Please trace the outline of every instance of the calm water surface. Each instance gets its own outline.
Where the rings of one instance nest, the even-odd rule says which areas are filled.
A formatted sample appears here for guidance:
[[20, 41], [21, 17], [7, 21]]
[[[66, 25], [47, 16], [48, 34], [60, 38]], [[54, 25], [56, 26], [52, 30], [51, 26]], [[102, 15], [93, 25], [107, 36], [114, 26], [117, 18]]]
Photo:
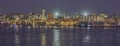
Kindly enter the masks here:
[[63, 28], [56, 28], [58, 29], [52, 28], [20, 28], [10, 27], [6, 27], [4, 28], [0, 28], [0, 46], [120, 46], [120, 29], [118, 28], [109, 28], [105, 29], [97, 27], [93, 29], [81, 29], [67, 28], [61, 29]]

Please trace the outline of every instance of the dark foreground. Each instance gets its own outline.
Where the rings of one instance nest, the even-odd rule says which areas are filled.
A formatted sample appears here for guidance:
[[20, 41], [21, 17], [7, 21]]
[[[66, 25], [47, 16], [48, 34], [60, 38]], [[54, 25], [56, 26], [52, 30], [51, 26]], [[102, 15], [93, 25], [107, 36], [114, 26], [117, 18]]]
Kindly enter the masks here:
[[92, 29], [79, 29], [67, 28], [61, 29], [63, 28], [56, 28], [58, 29], [52, 28], [53, 29], [49, 28], [13, 28], [9, 27], [11, 28], [7, 27], [9, 28], [1, 28], [0, 31], [0, 46], [120, 46], [120, 29], [118, 28], [109, 28], [105, 29], [97, 27]]

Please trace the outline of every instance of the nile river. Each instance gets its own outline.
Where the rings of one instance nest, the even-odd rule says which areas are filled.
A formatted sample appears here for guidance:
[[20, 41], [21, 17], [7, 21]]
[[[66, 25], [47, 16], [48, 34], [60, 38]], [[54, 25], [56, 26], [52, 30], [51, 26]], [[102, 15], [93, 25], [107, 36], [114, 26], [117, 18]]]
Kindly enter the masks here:
[[115, 27], [107, 28], [97, 27], [90, 29], [85, 29], [85, 28], [83, 29], [79, 28], [81, 29], [77, 28], [78, 29], [70, 28], [28, 28], [22, 27], [18, 28], [14, 27], [4, 27], [0, 28], [0, 46], [120, 46], [120, 31], [119, 27]]

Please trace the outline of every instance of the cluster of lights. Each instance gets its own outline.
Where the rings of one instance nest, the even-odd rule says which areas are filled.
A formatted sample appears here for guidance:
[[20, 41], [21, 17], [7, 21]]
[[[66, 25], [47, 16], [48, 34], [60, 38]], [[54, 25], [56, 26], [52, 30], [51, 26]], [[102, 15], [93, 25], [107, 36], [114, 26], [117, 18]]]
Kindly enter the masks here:
[[[58, 17], [60, 14], [60, 12], [58, 11], [56, 11], [53, 13], [55, 17]], [[84, 16], [87, 16], [91, 13], [87, 12], [82, 12], [81, 14]]]

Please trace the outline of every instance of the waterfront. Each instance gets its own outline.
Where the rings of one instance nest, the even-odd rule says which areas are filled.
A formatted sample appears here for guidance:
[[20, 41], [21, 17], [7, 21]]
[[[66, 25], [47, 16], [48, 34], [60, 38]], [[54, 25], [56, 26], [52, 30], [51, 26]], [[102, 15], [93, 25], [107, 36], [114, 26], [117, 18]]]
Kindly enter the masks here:
[[3, 27], [5, 28], [0, 28], [0, 46], [119, 46], [120, 44], [119, 45], [120, 41], [120, 33], [119, 29], [120, 31], [119, 27], [95, 27], [91, 29], [87, 28], [79, 29], [81, 28], [49, 28], [41, 27], [43, 28], [38, 27], [37, 29], [37, 27], [33, 28], [34, 27], [29, 28], [21, 27]]

